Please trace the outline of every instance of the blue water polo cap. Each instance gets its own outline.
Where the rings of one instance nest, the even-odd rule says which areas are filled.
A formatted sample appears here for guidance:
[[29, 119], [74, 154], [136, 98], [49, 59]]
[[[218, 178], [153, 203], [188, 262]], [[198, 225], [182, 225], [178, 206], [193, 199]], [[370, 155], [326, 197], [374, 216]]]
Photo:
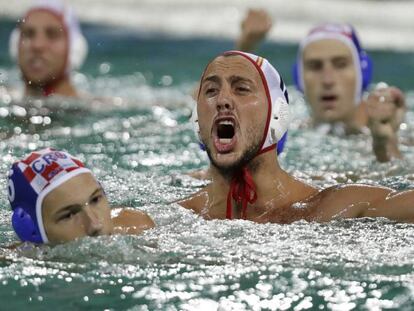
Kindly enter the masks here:
[[13, 211], [12, 220], [13, 229], [21, 240], [36, 243], [48, 243], [48, 240], [43, 223], [42, 210], [42, 203], [47, 194], [66, 181], [82, 173], [92, 173], [89, 169], [85, 168], [83, 163], [66, 152], [48, 148], [30, 153], [27, 157], [13, 164], [9, 172], [8, 179], [8, 196], [11, 207]]
[[360, 102], [362, 96], [362, 92], [367, 89], [372, 79], [372, 60], [361, 45], [355, 30], [351, 25], [347, 24], [326, 23], [326, 24], [319, 25], [312, 29], [308, 34], [301, 42], [298, 51], [296, 62], [293, 67], [293, 80], [298, 90], [304, 93], [303, 68], [303, 52], [307, 45], [313, 42], [326, 39], [332, 39], [340, 41], [346, 44], [350, 49], [354, 59], [354, 63], [357, 69], [357, 84], [355, 98], [356, 103]]

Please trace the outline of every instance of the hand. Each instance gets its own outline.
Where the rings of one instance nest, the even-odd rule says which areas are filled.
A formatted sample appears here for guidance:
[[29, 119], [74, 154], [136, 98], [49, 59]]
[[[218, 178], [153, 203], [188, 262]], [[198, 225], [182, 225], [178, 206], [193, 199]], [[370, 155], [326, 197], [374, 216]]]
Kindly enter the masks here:
[[373, 136], [384, 137], [388, 137], [395, 136], [404, 117], [406, 109], [404, 96], [401, 90], [395, 87], [385, 87], [375, 90], [369, 95], [366, 101], [368, 120], [368, 125]]
[[368, 126], [370, 128], [373, 139], [373, 145], [374, 151], [379, 161], [388, 161], [392, 156], [401, 157], [398, 147], [398, 140], [397, 133], [404, 117], [406, 109], [404, 96], [401, 90], [395, 87], [387, 87], [378, 88], [370, 94], [365, 102], [367, 108]]
[[250, 9], [246, 17], [242, 22], [241, 27], [242, 32], [237, 45], [237, 49], [247, 52], [252, 51], [257, 44], [264, 38], [272, 26], [272, 21], [270, 16], [265, 10], [257, 9]]

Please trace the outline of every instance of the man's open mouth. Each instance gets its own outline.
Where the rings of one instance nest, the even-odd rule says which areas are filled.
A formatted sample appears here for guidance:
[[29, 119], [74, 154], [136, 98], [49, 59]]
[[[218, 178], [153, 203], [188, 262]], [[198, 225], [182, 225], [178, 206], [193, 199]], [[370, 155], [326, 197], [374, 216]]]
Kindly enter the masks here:
[[323, 95], [322, 97], [321, 95], [321, 100], [324, 105], [325, 108], [332, 108], [335, 104], [338, 98], [338, 96], [336, 95]]
[[219, 153], [226, 153], [232, 151], [236, 142], [235, 127], [235, 122], [233, 118], [221, 118], [216, 120], [213, 133], [214, 137], [214, 144], [216, 148]]
[[333, 101], [337, 99], [337, 96], [335, 95], [325, 95], [321, 96], [321, 99], [324, 101]]

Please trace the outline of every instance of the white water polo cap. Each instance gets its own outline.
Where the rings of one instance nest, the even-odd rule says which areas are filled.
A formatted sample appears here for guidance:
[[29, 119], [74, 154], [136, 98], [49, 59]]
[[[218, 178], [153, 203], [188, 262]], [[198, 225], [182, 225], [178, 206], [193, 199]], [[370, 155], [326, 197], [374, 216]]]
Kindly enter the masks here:
[[371, 59], [362, 46], [355, 30], [351, 25], [347, 24], [326, 23], [317, 26], [310, 30], [307, 36], [301, 41], [298, 52], [296, 62], [293, 68], [293, 80], [298, 90], [304, 92], [305, 88], [303, 76], [303, 50], [310, 44], [317, 41], [329, 39], [337, 40], [345, 44], [350, 49], [356, 71], [356, 76], [355, 103], [359, 103], [362, 97], [363, 91], [367, 89], [372, 79], [372, 72], [373, 68]]
[[48, 243], [48, 240], [43, 223], [42, 208], [43, 201], [47, 194], [70, 179], [80, 174], [88, 173], [93, 176], [91, 171], [85, 167], [81, 161], [75, 158], [67, 152], [48, 148], [30, 153], [27, 157], [13, 164], [10, 170], [8, 178], [8, 196], [11, 207], [13, 211], [12, 220], [12, 226], [19, 238], [23, 241], [27, 241], [35, 243]]
[[[275, 68], [266, 59], [256, 55], [239, 51], [232, 50], [222, 54], [223, 56], [236, 55], [240, 55], [253, 64], [260, 76], [265, 90], [267, 99], [268, 113], [266, 121], [265, 131], [263, 137], [259, 154], [271, 149], [280, 141], [281, 147], [278, 153], [282, 152], [284, 142], [286, 138], [286, 134], [289, 123], [289, 102], [287, 89], [281, 77]], [[194, 107], [191, 119], [194, 130], [198, 138], [200, 138], [200, 134], [197, 111], [197, 107]]]
[[[30, 5], [23, 16], [22, 23], [32, 12], [39, 11], [46, 11], [59, 18], [67, 35], [68, 41], [68, 58], [66, 62], [65, 74], [67, 74], [72, 70], [79, 69], [85, 61], [88, 51], [88, 45], [86, 40], [81, 31], [80, 24], [71, 7], [64, 3], [58, 0], [36, 0]], [[9, 54], [14, 61], [18, 60], [20, 33], [20, 29], [18, 25], [12, 32], [9, 41]]]

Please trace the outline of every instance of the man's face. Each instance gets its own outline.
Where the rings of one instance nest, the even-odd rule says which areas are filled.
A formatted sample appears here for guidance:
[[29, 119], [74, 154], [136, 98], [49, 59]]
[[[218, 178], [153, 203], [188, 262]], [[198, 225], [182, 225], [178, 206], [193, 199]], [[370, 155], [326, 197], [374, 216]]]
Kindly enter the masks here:
[[67, 34], [63, 27], [61, 20], [56, 16], [49, 12], [42, 10], [31, 12], [25, 20], [21, 23], [20, 28], [21, 33], [19, 43], [18, 63], [25, 78], [33, 85], [43, 86], [58, 78], [64, 73], [67, 60], [68, 48], [68, 41]]
[[106, 235], [112, 233], [113, 227], [110, 211], [110, 207], [102, 188], [96, 181], [91, 174], [86, 173], [75, 176], [47, 194], [43, 202], [42, 211], [43, 221], [45, 230], [50, 243], [55, 244], [67, 242], [81, 237], [90, 236]]
[[313, 42], [306, 46], [303, 52], [303, 73], [305, 96], [311, 108], [313, 116], [316, 122], [346, 122], [351, 119], [355, 110], [356, 74], [356, 69], [350, 48], [344, 43], [340, 41], [332, 39], [325, 39]]
[[208, 65], [200, 85], [200, 93], [197, 106], [201, 138], [205, 145], [212, 164], [222, 171], [231, 171], [245, 165], [258, 153], [263, 137], [268, 110], [266, 93], [258, 71], [251, 62], [241, 56], [220, 56]]

